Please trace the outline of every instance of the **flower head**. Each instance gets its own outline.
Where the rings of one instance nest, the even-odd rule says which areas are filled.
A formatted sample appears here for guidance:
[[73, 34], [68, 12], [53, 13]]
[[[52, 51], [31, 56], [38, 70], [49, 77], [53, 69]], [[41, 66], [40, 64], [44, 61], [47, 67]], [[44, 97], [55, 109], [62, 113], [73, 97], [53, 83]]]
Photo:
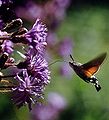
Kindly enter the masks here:
[[35, 78], [37, 77], [33, 77], [30, 75], [28, 75], [28, 73], [26, 69], [23, 69], [23, 71], [15, 77], [19, 84], [16, 88], [13, 89], [13, 94], [12, 99], [14, 103], [15, 103], [17, 107], [20, 107], [27, 103], [30, 110], [32, 109], [31, 106], [31, 104], [37, 102], [38, 97], [39, 98], [42, 98], [42, 94], [45, 86], [45, 83], [39, 79]]
[[[37, 98], [42, 97], [42, 94], [45, 87], [45, 85], [47, 85], [50, 81], [49, 82], [50, 76], [50, 71], [48, 69], [48, 64], [42, 55], [37, 52], [36, 51], [31, 45], [30, 48], [29, 48], [27, 53], [24, 55], [26, 56], [25, 61], [18, 64], [18, 68], [22, 69], [22, 73], [21, 71], [17, 76], [18, 77], [15, 77], [19, 83], [19, 86], [15, 89], [13, 93], [14, 93], [13, 98], [14, 103], [19, 107], [20, 107], [26, 103], [27, 101], [29, 108], [30, 109], [31, 109], [31, 105], [33, 102], [33, 101], [35, 102]], [[21, 92], [22, 94], [22, 96], [18, 93]], [[34, 97], [31, 96], [35, 96], [35, 100]], [[26, 99], [23, 99], [24, 98]]]
[[28, 71], [29, 69], [32, 73], [33, 75], [34, 73], [34, 77], [35, 76], [39, 79], [40, 79], [46, 83], [46, 85], [49, 81], [50, 77], [50, 73], [48, 69], [48, 65], [45, 59], [39, 54], [35, 56], [34, 55], [32, 59], [30, 59], [30, 64], [28, 66]]
[[47, 36], [47, 27], [46, 29], [45, 25], [43, 25], [41, 21], [39, 20], [41, 19], [37, 19], [31, 30], [28, 31], [25, 36], [26, 36], [26, 38], [29, 44], [33, 46], [38, 52], [41, 52], [42, 50], [47, 44], [46, 40]]
[[[0, 76], [1, 77], [0, 79], [11, 77], [13, 77], [17, 80], [11, 84], [13, 85], [7, 86], [9, 85], [3, 86], [4, 90], [6, 88], [10, 90], [12, 90], [12, 99], [15, 104], [19, 108], [26, 104], [28, 104], [29, 109], [31, 110], [32, 108], [32, 103], [38, 102], [38, 98], [43, 98], [43, 92], [45, 88], [45, 87], [50, 81], [49, 82], [50, 76], [50, 72], [48, 68], [48, 64], [44, 57], [45, 47], [47, 44], [47, 30], [46, 26], [42, 23], [40, 19], [37, 19], [31, 30], [28, 31], [23, 25], [23, 23], [21, 19], [16, 17], [16, 16], [13, 9], [11, 9], [12, 5], [11, 0], [0, 0], [0, 29], [1, 27], [0, 34], [0, 49], [2, 54], [0, 57], [1, 64], [0, 65], [1, 71], [10, 67], [14, 70], [13, 74], [11, 74], [4, 76]], [[17, 64], [14, 59], [15, 58], [10, 57], [10, 55], [14, 50], [13, 48], [15, 44], [20, 43], [24, 45], [24, 51], [26, 47], [27, 49], [26, 53], [25, 55], [17, 51], [24, 59], [24, 61], [19, 61], [21, 62]]]
[[43, 80], [41, 81], [45, 81], [43, 82], [47, 84], [49, 83], [50, 76], [50, 72], [48, 68], [48, 64], [44, 57], [40, 54], [36, 52], [34, 48], [30, 48], [27, 53], [26, 56], [26, 60], [23, 62], [19, 63], [18, 67], [24, 69], [24, 68], [28, 70], [28, 73], [37, 78], [38, 79]]

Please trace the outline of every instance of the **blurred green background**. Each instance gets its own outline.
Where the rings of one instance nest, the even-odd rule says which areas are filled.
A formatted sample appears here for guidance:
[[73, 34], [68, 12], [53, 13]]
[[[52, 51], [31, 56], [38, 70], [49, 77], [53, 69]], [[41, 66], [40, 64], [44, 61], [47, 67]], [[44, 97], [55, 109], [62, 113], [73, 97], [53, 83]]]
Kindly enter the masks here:
[[[74, 45], [73, 52], [74, 53], [71, 53], [78, 62], [84, 63], [92, 59], [97, 56], [103, 52], [107, 52], [107, 54], [109, 54], [108, 49], [109, 51], [109, 7], [107, 2], [105, 1], [101, 3], [102, 2], [98, 1], [94, 4], [93, 5], [91, 1], [87, 2], [78, 1], [74, 0], [77, 2], [72, 3], [68, 10], [67, 9], [67, 14], [65, 18], [62, 22], [60, 26], [57, 31], [57, 34], [60, 39], [64, 37], [65, 36], [70, 36], [73, 40]], [[107, 58], [102, 65], [100, 70], [96, 75], [102, 88], [100, 92], [96, 92], [95, 88], [91, 85], [86, 83], [79, 78], [72, 70], [72, 76], [71, 80], [68, 79], [60, 75], [58, 70], [59, 66], [60, 63], [57, 63], [51, 66], [50, 65], [51, 75], [51, 82], [46, 88], [45, 93], [45, 97], [47, 97], [47, 94], [52, 91], [53, 92], [57, 92], [64, 96], [68, 103], [68, 107], [60, 114], [59, 120], [109, 120], [109, 58], [107, 55]], [[0, 94], [0, 119], [3, 120], [30, 120], [31, 118], [30, 114], [26, 106], [18, 110], [13, 106], [8, 96], [4, 94]]]
[[[109, 120], [109, 93], [108, 95], [109, 87], [109, 82], [108, 78], [109, 74], [109, 64], [108, 55], [107, 58], [104, 63], [101, 67], [100, 71], [96, 75], [102, 87], [101, 92], [97, 93], [94, 87], [84, 82], [75, 74], [74, 75], [72, 70], [72, 79], [70, 80], [65, 79], [64, 77], [56, 75], [59, 73], [52, 73], [52, 78], [51, 83], [47, 89], [53, 91], [57, 91], [61, 93], [67, 99], [69, 104], [69, 108], [63, 113], [60, 120]], [[74, 40], [74, 44], [73, 55], [76, 60], [82, 63], [86, 62], [91, 59], [95, 57], [101, 53], [105, 51], [108, 53], [109, 45], [109, 33], [108, 35], [109, 29], [109, 18], [108, 13], [109, 15], [109, 9], [104, 7], [98, 6], [81, 6], [77, 9], [74, 9], [69, 11], [66, 18], [60, 28], [57, 34], [61, 37], [60, 38], [64, 36], [65, 35], [71, 36]], [[53, 67], [58, 67], [58, 65], [56, 66], [52, 66], [52, 72], [55, 68]]]

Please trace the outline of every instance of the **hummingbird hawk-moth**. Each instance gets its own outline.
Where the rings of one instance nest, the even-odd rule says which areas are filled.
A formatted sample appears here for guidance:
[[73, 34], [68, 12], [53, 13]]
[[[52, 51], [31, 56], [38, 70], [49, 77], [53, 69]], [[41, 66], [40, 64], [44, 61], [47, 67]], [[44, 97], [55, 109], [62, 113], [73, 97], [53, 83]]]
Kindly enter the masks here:
[[86, 82], [88, 83], [92, 83], [95, 87], [98, 92], [101, 88], [101, 86], [99, 84], [97, 78], [93, 75], [99, 70], [100, 66], [106, 57], [107, 53], [104, 53], [100, 55], [94, 59], [93, 59], [90, 61], [84, 64], [79, 63], [75, 61], [71, 55], [70, 56], [72, 60], [72, 62], [69, 62], [69, 64], [73, 69], [77, 75], [81, 78]]

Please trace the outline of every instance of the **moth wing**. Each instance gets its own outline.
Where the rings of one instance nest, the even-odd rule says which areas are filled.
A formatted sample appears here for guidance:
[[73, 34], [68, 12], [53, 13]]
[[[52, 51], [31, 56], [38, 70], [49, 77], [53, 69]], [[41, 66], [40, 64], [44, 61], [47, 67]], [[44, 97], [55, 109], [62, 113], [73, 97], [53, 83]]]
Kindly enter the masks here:
[[98, 71], [99, 67], [100, 66], [95, 66], [93, 67], [92, 67], [86, 70], [84, 70], [84, 72], [87, 77], [91, 77], [93, 75]]
[[97, 72], [100, 67], [100, 66], [106, 57], [107, 53], [104, 53], [94, 59], [82, 65], [83, 68], [85, 73], [86, 73], [87, 76], [91, 76], [95, 73]]

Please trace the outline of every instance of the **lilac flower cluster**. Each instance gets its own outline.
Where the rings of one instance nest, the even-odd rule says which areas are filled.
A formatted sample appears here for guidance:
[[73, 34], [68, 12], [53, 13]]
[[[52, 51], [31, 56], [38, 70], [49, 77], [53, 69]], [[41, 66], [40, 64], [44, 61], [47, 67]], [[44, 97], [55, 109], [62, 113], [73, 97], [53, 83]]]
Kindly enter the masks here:
[[[0, 77], [1, 80], [5, 78], [12, 77], [14, 77], [15, 81], [16, 82], [9, 86], [7, 84], [6, 87], [2, 86], [2, 90], [3, 88], [7, 90], [11, 90], [12, 96], [12, 100], [15, 105], [19, 108], [26, 104], [28, 104], [29, 110], [33, 109], [32, 108], [32, 103], [37, 103], [39, 98], [43, 98], [43, 94], [45, 87], [50, 81], [50, 72], [48, 66], [48, 64], [44, 56], [45, 52], [45, 48], [47, 45], [47, 30], [46, 26], [42, 23], [40, 19], [36, 19], [36, 21], [31, 30], [28, 31], [24, 26], [23, 28], [23, 23], [21, 19], [17, 17], [9, 21], [3, 21], [5, 20], [1, 18], [5, 17], [2, 15], [0, 11], [0, 21], [1, 20], [3, 24], [0, 24], [1, 28], [0, 33], [0, 53], [1, 57], [0, 58], [0, 62], [2, 62], [1, 66], [0, 64], [1, 71], [2, 73], [2, 69], [6, 69], [6, 70], [11, 68], [11, 71], [13, 68], [14, 74], [11, 75], [1, 76]], [[24, 49], [24, 53], [22, 53], [19, 51], [17, 51], [23, 58], [23, 61], [21, 61], [18, 63], [16, 63], [16, 62], [12, 56], [13, 56], [14, 52], [16, 52], [16, 46], [15, 48], [16, 45], [25, 47]], [[1, 8], [6, 9], [10, 9], [9, 6], [11, 2], [9, 1], [11, 0], [0, 0], [0, 9], [1, 11]], [[9, 12], [10, 14], [10, 11], [6, 11]]]
[[49, 28], [49, 29], [54, 30], [56, 29], [65, 16], [66, 14], [66, 12], [65, 12], [68, 7], [70, 3], [70, 0], [49, 0], [46, 2], [45, 2], [42, 4], [37, 3], [37, 1], [31, 0], [32, 1], [28, 0], [27, 1], [24, 6], [23, 6], [16, 8], [16, 11], [17, 15], [29, 21], [34, 21], [37, 17], [42, 19], [42, 20], [46, 22], [46, 23]]
[[67, 108], [67, 103], [64, 97], [57, 93], [53, 92], [51, 92], [50, 94], [49, 92], [47, 104], [46, 105], [38, 104], [34, 108], [32, 111], [32, 119], [35, 120], [57, 120], [59, 116], [60, 113], [64, 110], [65, 110], [66, 106]]
[[[40, 4], [33, 0], [29, 1], [27, 0], [27, 3], [23, 6], [17, 7], [16, 10], [17, 15], [27, 20], [28, 21], [33, 21], [38, 17], [42, 19], [47, 25], [49, 29], [48, 36], [47, 35], [48, 50], [46, 54], [50, 57], [46, 58], [48, 59], [48, 61], [52, 62], [51, 59], [57, 59], [53, 57], [57, 57], [54, 55], [58, 55], [58, 57], [62, 58], [66, 60], [67, 60], [66, 58], [72, 53], [73, 43], [72, 44], [72, 39], [68, 37], [66, 37], [61, 40], [63, 42], [59, 42], [59, 39], [56, 33], [56, 32], [64, 18], [65, 18], [67, 9], [70, 4], [71, 0], [52, 0], [45, 2], [42, 3], [44, 4]], [[60, 74], [68, 78], [71, 77], [71, 70], [69, 66], [65, 63], [62, 63], [59, 69]], [[57, 54], [58, 53], [60, 54]]]

